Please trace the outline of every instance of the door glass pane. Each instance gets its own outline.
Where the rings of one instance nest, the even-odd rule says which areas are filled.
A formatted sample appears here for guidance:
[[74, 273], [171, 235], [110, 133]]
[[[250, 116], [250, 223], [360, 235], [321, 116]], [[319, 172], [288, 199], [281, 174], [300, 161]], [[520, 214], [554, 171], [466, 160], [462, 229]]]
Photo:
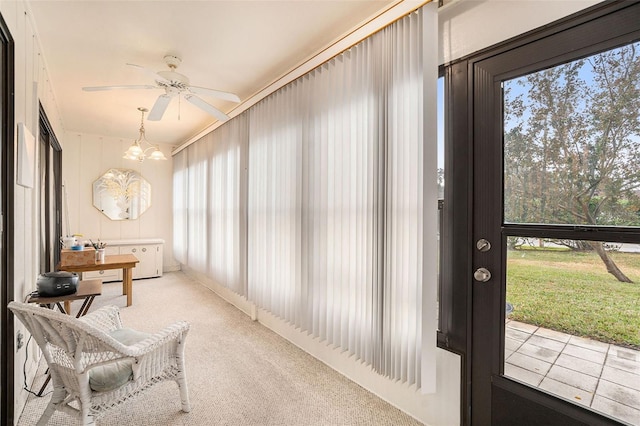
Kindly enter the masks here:
[[508, 223], [574, 224], [635, 227], [640, 225], [640, 107], [640, 43], [636, 42], [619, 48], [503, 82], [504, 140], [504, 219]]
[[[508, 237], [506, 285], [507, 310], [505, 328], [504, 375], [511, 378], [634, 425], [640, 425], [640, 245], [569, 240]], [[607, 270], [616, 271], [616, 276]]]

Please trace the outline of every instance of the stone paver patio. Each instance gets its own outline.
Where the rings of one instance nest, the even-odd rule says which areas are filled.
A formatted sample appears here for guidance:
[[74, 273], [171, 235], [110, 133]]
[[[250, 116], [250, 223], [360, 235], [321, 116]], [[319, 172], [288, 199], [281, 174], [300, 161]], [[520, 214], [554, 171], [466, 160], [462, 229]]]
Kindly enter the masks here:
[[640, 426], [640, 351], [578, 337], [507, 319], [505, 333], [505, 375], [572, 401], [589, 407], [635, 426]]

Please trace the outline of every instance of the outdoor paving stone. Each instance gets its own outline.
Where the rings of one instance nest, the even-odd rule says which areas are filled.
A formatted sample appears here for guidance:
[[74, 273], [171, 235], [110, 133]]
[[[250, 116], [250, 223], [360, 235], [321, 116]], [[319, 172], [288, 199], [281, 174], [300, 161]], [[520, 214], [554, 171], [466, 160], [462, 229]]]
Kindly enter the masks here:
[[567, 344], [563, 351], [563, 353], [574, 356], [579, 358], [598, 363], [603, 363], [606, 357], [606, 353], [591, 350], [584, 347], [581, 347], [570, 344]]
[[565, 348], [565, 343], [543, 337], [537, 335], [533, 335], [527, 342], [527, 343], [546, 348], [555, 351], [560, 352]]
[[574, 336], [514, 321], [507, 320], [505, 330], [505, 375], [514, 379], [582, 405], [591, 405], [593, 409], [635, 426], [640, 426], [640, 351]]
[[508, 326], [505, 330], [505, 337], [508, 338], [519, 341], [523, 342], [530, 338], [532, 334], [525, 332], [509, 327]]
[[602, 364], [582, 359], [562, 352], [556, 361], [556, 365], [557, 365], [595, 377], [599, 377], [601, 373], [603, 368]]
[[610, 345], [609, 352], [609, 356], [613, 356], [627, 360], [631, 361], [640, 362], [640, 351], [634, 350], [629, 348], [625, 348], [614, 345]]
[[626, 371], [636, 374], [640, 374], [640, 362], [636, 362], [617, 357], [609, 356], [606, 360], [605, 365], [606, 365]]
[[528, 356], [521, 353], [515, 352], [507, 361], [507, 363], [517, 366], [536, 373], [544, 375], [548, 372], [552, 365], [551, 363]]
[[573, 345], [589, 349], [598, 352], [607, 353], [609, 348], [609, 344], [581, 337], [575, 336], [571, 336], [569, 343]]
[[523, 342], [521, 341], [516, 340], [508, 338], [505, 338], [505, 351], [507, 350], [512, 351], [516, 351], [521, 346]]
[[640, 410], [640, 391], [601, 379], [596, 390], [596, 394], [615, 401], [630, 407]]
[[566, 343], [567, 343], [572, 336], [569, 334], [564, 333], [540, 327], [534, 334], [534, 335]]
[[599, 395], [595, 395], [591, 404], [591, 408], [602, 413], [604, 413], [634, 425], [640, 425], [640, 411]]
[[517, 352], [548, 362], [553, 363], [557, 358], [560, 352], [546, 348], [534, 345], [527, 342], [522, 345], [517, 351]]
[[546, 377], [550, 378], [574, 387], [593, 393], [596, 389], [598, 382], [598, 378], [557, 365], [553, 365], [547, 374]]
[[509, 326], [520, 331], [531, 334], [535, 332], [538, 328], [538, 326], [512, 320], [512, 321], [509, 322]]
[[545, 377], [540, 384], [539, 388], [547, 391], [555, 395], [559, 396], [576, 403], [588, 406], [590, 406], [593, 395], [592, 393], [569, 385], [553, 379]]
[[535, 373], [531, 371], [517, 366], [512, 364], [505, 364], [504, 374], [507, 376], [523, 382], [532, 386], [537, 387], [545, 376]]
[[605, 365], [602, 372], [601, 378], [608, 381], [615, 383], [640, 391], [640, 375], [629, 372], [608, 366]]

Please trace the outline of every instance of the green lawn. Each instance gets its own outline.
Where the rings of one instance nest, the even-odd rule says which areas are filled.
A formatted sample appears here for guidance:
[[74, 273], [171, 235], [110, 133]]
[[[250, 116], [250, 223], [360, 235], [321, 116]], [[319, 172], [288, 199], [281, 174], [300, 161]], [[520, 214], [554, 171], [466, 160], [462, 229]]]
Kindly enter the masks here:
[[507, 301], [513, 305], [512, 319], [579, 336], [589, 337], [604, 342], [640, 349], [640, 254], [610, 252], [617, 265], [634, 283], [620, 283], [609, 273], [595, 252], [578, 252], [551, 250], [513, 250], [508, 252], [507, 283]]

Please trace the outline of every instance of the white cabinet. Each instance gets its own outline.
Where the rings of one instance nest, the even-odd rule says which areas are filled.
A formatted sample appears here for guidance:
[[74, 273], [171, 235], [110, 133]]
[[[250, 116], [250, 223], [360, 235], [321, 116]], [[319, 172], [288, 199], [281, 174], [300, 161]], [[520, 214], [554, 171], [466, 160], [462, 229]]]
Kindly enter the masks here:
[[[106, 251], [106, 255], [119, 254], [132, 254], [140, 261], [133, 270], [133, 279], [149, 278], [162, 276], [163, 270], [163, 248], [164, 240], [160, 239], [138, 239], [134, 240], [110, 240], [103, 241], [107, 244]], [[86, 272], [82, 273], [82, 279], [102, 279], [103, 282], [118, 281], [122, 281], [122, 269], [110, 270]]]
[[131, 253], [140, 261], [133, 270], [133, 279], [142, 278], [157, 277], [162, 275], [162, 245], [158, 244], [144, 244], [140, 245], [126, 245], [120, 247], [120, 254], [126, 254]]

